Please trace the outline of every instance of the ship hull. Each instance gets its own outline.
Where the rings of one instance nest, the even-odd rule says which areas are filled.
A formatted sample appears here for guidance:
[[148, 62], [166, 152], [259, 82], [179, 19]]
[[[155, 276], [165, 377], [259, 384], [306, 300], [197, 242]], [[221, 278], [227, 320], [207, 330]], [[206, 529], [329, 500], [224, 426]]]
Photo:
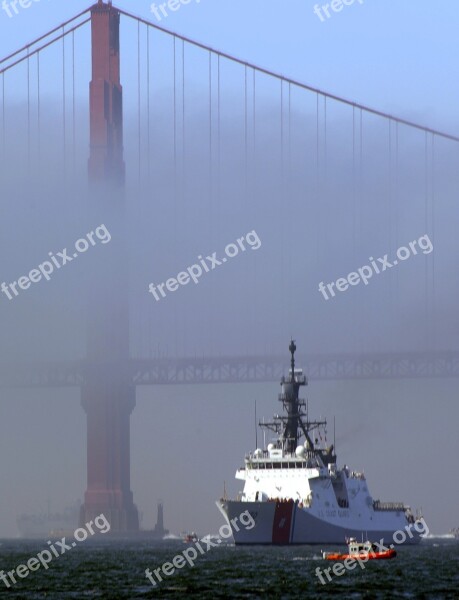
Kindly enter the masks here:
[[[320, 518], [312, 513], [311, 509], [301, 508], [294, 502], [246, 502], [223, 500], [216, 503], [232, 531], [235, 545], [254, 545], [335, 544], [344, 544], [346, 538], [354, 537], [359, 539], [363, 536], [374, 541], [381, 541], [388, 546], [393, 543], [416, 544], [420, 542], [422, 531], [418, 532], [413, 524], [408, 525], [404, 513], [379, 513], [375, 511], [371, 517], [363, 518], [349, 512], [348, 516], [344, 515], [335, 520]], [[255, 524], [250, 529], [239, 524], [239, 516], [246, 511], [251, 515]], [[404, 532], [404, 535], [399, 534], [394, 538], [394, 532]]]

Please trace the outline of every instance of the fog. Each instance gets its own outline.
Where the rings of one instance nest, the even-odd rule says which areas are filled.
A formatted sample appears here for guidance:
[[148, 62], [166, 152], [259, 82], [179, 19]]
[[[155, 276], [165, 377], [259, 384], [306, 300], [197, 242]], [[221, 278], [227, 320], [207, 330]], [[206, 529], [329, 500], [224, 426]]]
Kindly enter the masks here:
[[[75, 127], [71, 102], [67, 102], [66, 139], [63, 143], [62, 110], [51, 87], [42, 104], [39, 130], [35, 103], [29, 130], [24, 82], [12, 80], [6, 96], [7, 125], [1, 150], [1, 281], [12, 283], [67, 247], [72, 253], [75, 242], [103, 225], [111, 240], [101, 234], [82, 256], [10, 299], [3, 293], [0, 298], [2, 333], [0, 363], [21, 376], [34, 361], [71, 361], [86, 357], [88, 311], [111, 292], [103, 287], [112, 272], [120, 274], [120, 285], [129, 302], [129, 353], [132, 358], [284, 355], [287, 373], [289, 338], [296, 339], [299, 354], [321, 354], [458, 350], [457, 196], [459, 144], [396, 125], [346, 106], [320, 98], [318, 113], [315, 95], [288, 85], [269, 78], [250, 72], [247, 93], [244, 69], [221, 60], [219, 88], [215, 60], [209, 98], [207, 55], [190, 48], [186, 57], [193, 66], [175, 92], [167, 82], [171, 55], [165, 55], [149, 94], [142, 90], [139, 116], [131, 74], [125, 73], [125, 208], [116, 205], [109, 191], [92, 189], [87, 185], [88, 111], [83, 83], [75, 95]], [[254, 400], [262, 417], [279, 411], [276, 383], [252, 384], [157, 386], [137, 387], [137, 405], [131, 417], [131, 488], [145, 528], [154, 526], [157, 500], [165, 501], [165, 526], [176, 533], [189, 528], [204, 533], [216, 531], [222, 521], [213, 501], [222, 495], [224, 481], [231, 496], [240, 490], [233, 474], [254, 444]], [[307, 390], [312, 416], [336, 417], [338, 462], [366, 472], [373, 497], [422, 507], [431, 531], [441, 534], [457, 524], [457, 421], [456, 380], [429, 379], [309, 382]], [[78, 387], [1, 389], [0, 420], [1, 536], [16, 536], [18, 514], [60, 510], [82, 499], [86, 484], [86, 424]], [[433, 248], [327, 300], [319, 291], [319, 282], [332, 282], [387, 254], [393, 259], [398, 248], [427, 234]], [[164, 283], [208, 255], [223, 256], [225, 247], [252, 232], [260, 242], [192, 282], [155, 301], [147, 286]], [[77, 83], [89, 77], [87, 64], [80, 69]], [[416, 120], [416, 111], [403, 116]]]

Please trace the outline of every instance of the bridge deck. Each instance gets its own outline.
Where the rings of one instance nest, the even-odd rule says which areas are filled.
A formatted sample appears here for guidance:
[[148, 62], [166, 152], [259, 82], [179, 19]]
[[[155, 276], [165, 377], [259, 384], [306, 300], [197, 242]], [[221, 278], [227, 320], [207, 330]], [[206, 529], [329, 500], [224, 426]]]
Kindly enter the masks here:
[[[0, 388], [33, 387], [71, 387], [84, 385], [90, 376], [104, 376], [110, 379], [114, 374], [125, 383], [136, 385], [224, 383], [265, 382], [278, 381], [288, 368], [283, 357], [251, 357], [132, 359], [124, 363], [90, 363], [84, 360], [69, 362], [37, 363], [20, 365], [0, 365]], [[300, 357], [297, 363], [302, 365], [308, 377], [312, 380], [378, 379], [459, 377], [459, 351], [436, 353], [375, 354], [359, 355], [321, 355]]]

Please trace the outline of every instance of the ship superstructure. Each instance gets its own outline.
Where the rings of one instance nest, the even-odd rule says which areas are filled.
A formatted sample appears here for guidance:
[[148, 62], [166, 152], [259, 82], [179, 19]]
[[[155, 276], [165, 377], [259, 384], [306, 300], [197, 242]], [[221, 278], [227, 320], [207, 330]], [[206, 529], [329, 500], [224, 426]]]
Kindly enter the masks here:
[[[245, 456], [244, 466], [236, 471], [236, 478], [245, 482], [237, 500], [221, 499], [216, 503], [231, 528], [236, 544], [282, 544], [345, 543], [345, 538], [365, 536], [390, 543], [396, 531], [403, 531], [407, 543], [418, 543], [423, 530], [420, 524], [420, 517], [414, 517], [410, 507], [401, 502], [380, 502], [371, 496], [364, 473], [351, 470], [347, 465], [338, 468], [334, 444], [328, 445], [326, 436], [327, 420], [310, 420], [305, 401], [299, 398], [299, 389], [308, 383], [301, 369], [295, 368], [296, 345], [292, 339], [289, 348], [291, 355], [289, 377], [282, 377], [279, 398], [285, 414], [275, 415], [272, 421], [259, 423], [260, 426], [275, 433], [276, 439], [264, 449], [258, 448]], [[255, 527], [248, 529], [234, 526], [238, 516], [247, 509], [255, 522]]]

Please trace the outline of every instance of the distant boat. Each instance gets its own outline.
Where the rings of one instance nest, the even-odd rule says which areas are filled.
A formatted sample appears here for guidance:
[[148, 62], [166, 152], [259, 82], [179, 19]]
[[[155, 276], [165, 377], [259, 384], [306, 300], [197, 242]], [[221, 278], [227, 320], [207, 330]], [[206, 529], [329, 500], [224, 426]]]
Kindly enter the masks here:
[[34, 514], [21, 514], [16, 520], [20, 538], [38, 538], [55, 537], [57, 532], [66, 531], [64, 532], [72, 531], [73, 532], [78, 525], [79, 511], [79, 502], [72, 507], [66, 507], [62, 513], [53, 513], [48, 509], [48, 513]]
[[322, 551], [322, 557], [326, 560], [334, 560], [341, 561], [349, 558], [356, 559], [358, 558], [366, 560], [391, 559], [396, 557], [396, 551], [392, 548], [385, 550], [379, 550], [376, 544], [369, 541], [363, 542], [357, 542], [355, 538], [350, 538], [348, 545], [348, 553], [326, 552]]
[[452, 529], [451, 528], [450, 533], [455, 537], [453, 538], [459, 539], [459, 527], [457, 527]]
[[182, 535], [184, 544], [185, 543], [194, 543], [198, 541], [198, 537], [196, 533], [194, 532], [184, 532]]

